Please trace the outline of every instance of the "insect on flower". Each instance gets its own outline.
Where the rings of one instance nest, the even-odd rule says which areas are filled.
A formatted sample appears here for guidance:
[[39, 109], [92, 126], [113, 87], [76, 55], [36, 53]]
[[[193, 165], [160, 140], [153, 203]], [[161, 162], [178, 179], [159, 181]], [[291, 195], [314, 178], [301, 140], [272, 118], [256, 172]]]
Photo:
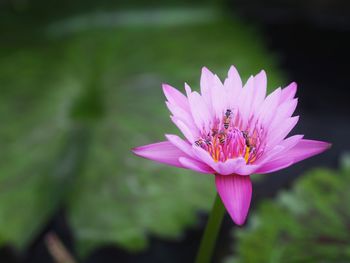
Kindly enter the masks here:
[[193, 90], [185, 83], [186, 96], [174, 88], [166, 84], [163, 85], [163, 90], [167, 100], [166, 104], [172, 114], [171, 119], [184, 136], [184, 140], [176, 135], [167, 134], [165, 141], [135, 148], [132, 150], [136, 155], [170, 165], [193, 170], [202, 173], [214, 174], [216, 188], [228, 212], [235, 223], [239, 225], [244, 224], [249, 208], [252, 194], [251, 173], [262, 174], [273, 172], [287, 167], [302, 160], [323, 152], [330, 147], [329, 143], [319, 141], [303, 139], [303, 135], [296, 135], [286, 138], [289, 133], [298, 122], [299, 116], [292, 116], [297, 105], [296, 92], [296, 83], [292, 83], [283, 89], [279, 88], [266, 97], [266, 75], [263, 70], [258, 74], [249, 78], [244, 86], [235, 67], [231, 66], [224, 83], [215, 75], [206, 68], [203, 68], [200, 82], [201, 94]]

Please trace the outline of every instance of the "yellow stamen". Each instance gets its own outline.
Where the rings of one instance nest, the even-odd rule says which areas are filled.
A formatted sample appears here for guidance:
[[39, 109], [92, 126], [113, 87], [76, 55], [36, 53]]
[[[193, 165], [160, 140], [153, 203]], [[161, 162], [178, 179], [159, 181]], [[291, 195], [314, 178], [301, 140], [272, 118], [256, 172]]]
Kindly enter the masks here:
[[244, 159], [245, 159], [247, 164], [248, 160], [250, 152], [250, 147], [248, 146], [246, 146], [246, 149]]

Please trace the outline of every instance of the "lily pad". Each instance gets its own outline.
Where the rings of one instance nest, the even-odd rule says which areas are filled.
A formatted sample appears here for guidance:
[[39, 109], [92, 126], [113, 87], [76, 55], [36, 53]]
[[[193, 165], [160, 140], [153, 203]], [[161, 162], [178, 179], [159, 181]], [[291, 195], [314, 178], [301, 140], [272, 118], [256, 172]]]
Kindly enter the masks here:
[[[59, 70], [61, 61], [55, 54], [49, 50], [45, 51], [25, 50], [3, 54], [0, 63], [0, 80], [1, 84], [0, 109], [1, 126], [0, 131], [1, 156], [0, 161], [0, 245], [6, 243], [13, 243], [20, 247], [23, 247], [57, 206], [59, 192], [53, 191], [63, 178], [61, 172], [59, 172], [62, 158], [61, 154], [67, 139], [67, 131], [71, 126], [69, 118], [71, 105], [79, 89], [79, 85], [67, 77], [63, 77]], [[53, 62], [47, 62], [47, 55], [51, 58]]]

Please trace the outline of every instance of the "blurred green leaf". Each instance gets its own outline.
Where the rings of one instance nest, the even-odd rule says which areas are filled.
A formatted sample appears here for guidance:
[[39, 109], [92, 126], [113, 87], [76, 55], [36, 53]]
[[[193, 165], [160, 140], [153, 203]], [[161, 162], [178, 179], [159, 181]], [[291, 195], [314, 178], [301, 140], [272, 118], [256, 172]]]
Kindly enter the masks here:
[[[274, 65], [274, 58], [264, 49], [263, 42], [256, 31], [235, 21], [218, 19], [204, 22], [160, 27], [151, 25], [124, 26], [85, 29], [72, 34], [69, 29], [66, 35], [47, 34], [45, 39], [36, 39], [48, 51], [43, 53], [41, 49], [27, 47], [25, 53], [18, 49], [7, 55], [0, 69], [5, 78], [0, 84], [15, 93], [6, 99], [12, 105], [8, 106], [1, 105], [1, 112], [11, 123], [6, 134], [13, 139], [2, 153], [6, 158], [6, 165], [0, 167], [1, 185], [13, 184], [12, 188], [6, 187], [7, 198], [0, 198], [0, 241], [22, 244], [33, 234], [61, 201], [67, 208], [68, 218], [76, 238], [78, 251], [83, 255], [95, 247], [107, 243], [116, 243], [130, 250], [142, 249], [146, 246], [148, 233], [168, 238], [180, 238], [184, 229], [195, 224], [197, 210], [209, 210], [214, 196], [213, 177], [168, 167], [132, 156], [130, 148], [164, 139], [164, 133], [178, 133], [169, 118], [160, 84], [166, 82], [181, 89], [185, 80], [194, 88], [198, 88], [201, 67], [205, 65], [224, 78], [230, 65], [235, 64], [245, 79], [263, 69], [267, 70], [270, 89], [284, 83]], [[34, 100], [27, 110], [17, 113], [23, 117], [13, 118], [12, 110], [28, 100]], [[18, 155], [7, 155], [6, 151], [13, 151], [18, 144]], [[41, 131], [36, 141], [27, 135]], [[19, 179], [24, 177], [34, 178], [31, 184]], [[33, 202], [32, 207], [19, 208], [27, 202]], [[11, 71], [4, 65], [9, 62], [14, 64]], [[26, 70], [14, 71], [17, 66]], [[22, 240], [24, 230], [28, 238]], [[27, 81], [37, 75], [34, 81]], [[26, 163], [22, 166], [18, 165], [21, 161]], [[9, 220], [15, 216], [18, 220]]]
[[[16, 244], [21, 247], [25, 244], [45, 221], [48, 216], [56, 209], [59, 193], [52, 191], [64, 178], [60, 171], [62, 158], [61, 154], [67, 138], [67, 130], [72, 126], [68, 117], [71, 105], [79, 89], [79, 85], [67, 76], [63, 77], [60, 71], [61, 58], [49, 51], [18, 50], [20, 51], [9, 54], [2, 51], [0, 63], [0, 81], [1, 85], [0, 108], [0, 143], [1, 147], [0, 158], [0, 243], [9, 242]], [[46, 60], [49, 55], [51, 60]]]
[[349, 232], [350, 212], [349, 208], [350, 196], [347, 183], [350, 182], [350, 168], [345, 166], [338, 171], [323, 169], [316, 169], [307, 173], [296, 182], [292, 190], [283, 192], [273, 201], [263, 201], [251, 219], [248, 228], [235, 231], [235, 254], [224, 262], [228, 263], [281, 262], [348, 262], [350, 258], [350, 236]]

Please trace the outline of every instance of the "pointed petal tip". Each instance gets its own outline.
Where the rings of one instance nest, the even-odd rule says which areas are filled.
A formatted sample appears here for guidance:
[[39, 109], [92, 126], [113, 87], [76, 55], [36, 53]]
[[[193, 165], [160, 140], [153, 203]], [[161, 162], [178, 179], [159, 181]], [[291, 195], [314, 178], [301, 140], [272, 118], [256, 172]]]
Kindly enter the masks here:
[[185, 82], [184, 85], [187, 98], [188, 97], [189, 97], [192, 92], [191, 88], [188, 84], [188, 83]]
[[[208, 67], [203, 66], [201, 70], [201, 81], [203, 81], [201, 82], [210, 80], [214, 77], [214, 73], [207, 68]], [[201, 85], [203, 84], [202, 82]]]
[[332, 143], [322, 141], [318, 141], [320, 150], [320, 153], [324, 153], [323, 152], [330, 149], [331, 147], [332, 149]]
[[325, 150], [327, 150], [331, 148], [332, 148], [333, 144], [328, 142], [320, 141], [320, 143], [323, 143], [323, 146]]
[[131, 150], [134, 154], [138, 154], [136, 153], [138, 152], [140, 147], [138, 146], [139, 147], [135, 147], [131, 148]]
[[170, 91], [172, 87], [167, 83], [162, 83], [162, 87], [163, 91], [165, 94]]
[[233, 174], [235, 175], [216, 175], [215, 178], [216, 187], [218, 192], [225, 207], [232, 219], [237, 225], [241, 226], [245, 223], [249, 210], [251, 200], [252, 192], [252, 184], [249, 176], [242, 176]]
[[167, 140], [167, 141], [171, 142], [173, 138], [174, 139], [176, 136], [173, 134], [166, 134], [164, 135]]
[[289, 85], [294, 88], [296, 89], [297, 87], [297, 83], [295, 82], [291, 82]]
[[138, 146], [131, 149], [132, 152], [136, 155], [142, 157], [144, 157], [144, 153], [148, 154], [147, 153], [147, 151], [150, 145], [153, 145], [151, 144], [148, 145]]
[[232, 73], [238, 73], [238, 71], [234, 65], [231, 65], [228, 72], [229, 74]]
[[132, 148], [130, 149], [132, 153], [136, 155], [137, 149], [137, 147]]
[[294, 97], [297, 91], [297, 83], [295, 82], [291, 82], [288, 86], [283, 89], [283, 90], [286, 89], [284, 90], [289, 90], [289, 92], [292, 96], [293, 97]]
[[245, 218], [237, 219], [232, 218], [234, 222], [238, 227], [242, 227], [244, 224], [246, 220], [246, 216]]
[[201, 70], [203, 72], [201, 73], [206, 72], [212, 72], [205, 66], [203, 66]]
[[265, 71], [266, 70], [262, 70], [254, 77], [260, 80], [266, 81], [267, 77], [267, 75]]
[[143, 152], [145, 148], [145, 146], [137, 146], [139, 147], [135, 147], [131, 149], [131, 151], [134, 155], [145, 158], [142, 153], [143, 153]]

